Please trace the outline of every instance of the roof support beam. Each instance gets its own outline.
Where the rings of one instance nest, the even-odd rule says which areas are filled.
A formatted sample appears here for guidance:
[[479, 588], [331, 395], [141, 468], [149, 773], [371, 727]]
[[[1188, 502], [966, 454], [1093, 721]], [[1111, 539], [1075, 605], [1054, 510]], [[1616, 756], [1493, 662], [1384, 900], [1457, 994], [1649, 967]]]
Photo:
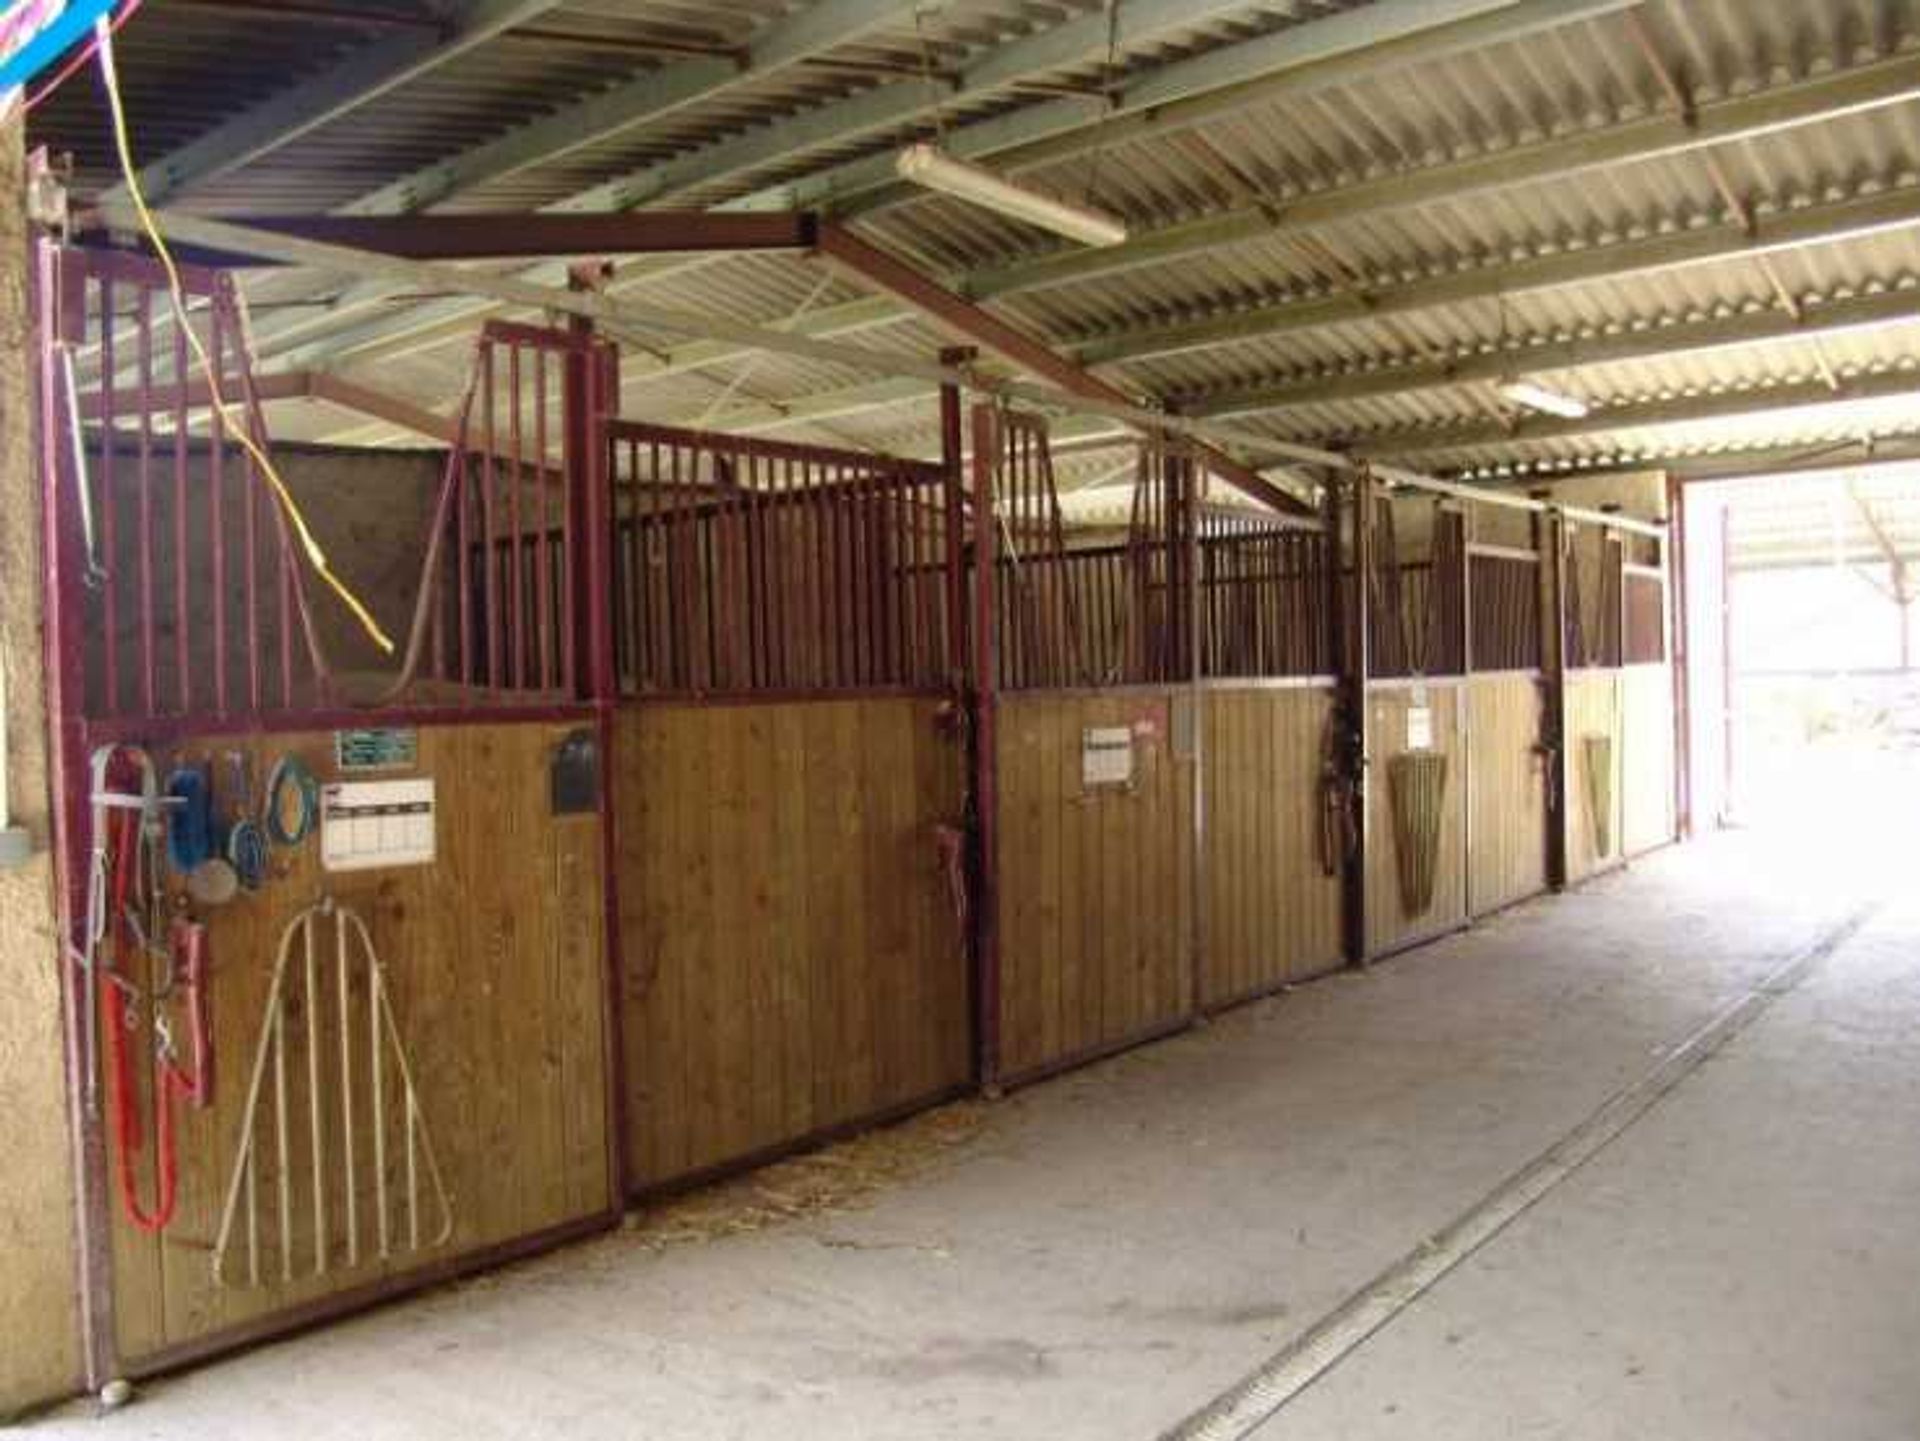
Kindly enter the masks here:
[[1177, 408], [1184, 414], [1212, 418], [1250, 415], [1287, 407], [1396, 395], [1460, 384], [1499, 381], [1518, 373], [1533, 374], [1696, 353], [1732, 347], [1817, 339], [1880, 326], [1920, 321], [1920, 296], [1908, 289], [1839, 299], [1802, 309], [1800, 320], [1776, 309], [1549, 343], [1517, 344], [1500, 350], [1360, 371], [1220, 389], [1180, 398]]
[[[413, 259], [460, 261], [503, 259], [812, 249], [817, 231], [813, 216], [802, 213], [723, 214], [707, 211], [654, 211], [599, 215], [472, 213], [444, 216], [231, 216], [233, 223], [281, 234]], [[207, 265], [260, 264], [259, 258], [183, 249], [177, 258]], [[81, 242], [102, 242], [106, 237], [82, 233]]]
[[[150, 203], [160, 205], [178, 197], [185, 190], [234, 171], [491, 40], [505, 30], [554, 9], [560, 0], [467, 0], [456, 9], [442, 30], [396, 33], [353, 52], [326, 71], [285, 90], [142, 169], [139, 182]], [[124, 186], [115, 186], [110, 198], [124, 198]]]
[[[946, 92], [931, 91], [922, 79], [889, 83], [774, 124], [768, 124], [662, 164], [599, 184], [547, 208], [564, 213], [606, 213], [667, 201], [692, 189], [728, 179], [809, 147], [839, 144], [871, 133], [886, 133], [932, 112], [933, 107], [995, 92], [1068, 63], [1083, 62], [1105, 55], [1108, 43], [1107, 16], [1091, 14], [992, 51]], [[1123, 36], [1134, 42], [1244, 9], [1243, 0], [1132, 0], [1118, 16]], [[323, 361], [339, 354], [314, 337], [332, 330], [340, 318], [363, 315], [390, 297], [380, 286], [353, 286], [326, 316], [262, 328], [257, 338], [268, 354], [280, 338], [299, 341], [302, 357]], [[421, 325], [429, 330], [480, 318], [485, 308], [464, 301], [442, 302], [418, 311]], [[472, 152], [445, 164], [462, 172], [459, 189], [483, 182], [488, 173]], [[391, 208], [399, 201], [392, 185], [350, 207], [358, 211]], [[405, 338], [408, 320], [379, 321], [379, 334]], [[416, 206], [450, 194], [410, 188], [407, 203]], [[522, 277], [532, 282], [557, 281], [560, 277], [536, 268]], [[563, 126], [562, 142], [575, 132]]]
[[[1290, 407], [1401, 395], [1462, 384], [1499, 381], [1515, 374], [1537, 374], [1744, 346], [1818, 339], [1888, 325], [1920, 322], [1920, 295], [1909, 289], [1825, 301], [1802, 308], [1800, 320], [1774, 309], [1556, 341], [1517, 341], [1500, 350], [1413, 361], [1361, 371], [1320, 373], [1170, 396], [1169, 409], [1194, 418], [1242, 417]], [[933, 395], [932, 388], [901, 381], [883, 391], [865, 384], [810, 394], [779, 406], [741, 406], [716, 418], [716, 427], [744, 431], [776, 428], [808, 419], [830, 419]]]
[[[1210, 422], [1164, 414], [1135, 403], [1102, 382], [1084, 376], [1073, 386], [984, 377], [967, 369], [897, 353], [864, 350], [701, 313], [625, 304], [594, 293], [531, 285], [522, 280], [436, 262], [418, 261], [286, 236], [198, 216], [162, 210], [153, 219], [170, 241], [260, 256], [333, 273], [362, 273], [395, 285], [478, 294], [513, 309], [569, 315], [592, 321], [616, 337], [659, 332], [727, 341], [740, 346], [871, 371], [875, 374], [955, 385], [1018, 402], [1101, 415], [1142, 432], [1166, 432], [1186, 436], [1206, 446], [1230, 445], [1273, 460], [1346, 468], [1352, 463], [1340, 454]], [[108, 219], [117, 226], [134, 224], [130, 206], [108, 207]]]
[[1086, 339], [1068, 349], [1085, 366], [1109, 365], [1212, 348], [1314, 328], [1705, 263], [1739, 259], [1848, 240], [1920, 224], [1920, 186], [1760, 217], [1751, 232], [1736, 224], [1721, 224], [1512, 261], [1501, 259], [1460, 273], [1372, 290], [1356, 290], [1250, 308], [1223, 317]]
[[[852, 271], [857, 277], [896, 296], [964, 340], [993, 351], [1014, 366], [1078, 396], [1109, 403], [1137, 405], [1135, 398], [1067, 361], [1018, 328], [945, 289], [897, 257], [834, 223], [820, 226], [820, 254]], [[1289, 492], [1213, 447], [1202, 445], [1203, 461], [1218, 475], [1248, 495], [1282, 512], [1301, 512], [1308, 509]]]
[[857, 40], [876, 29], [912, 16], [911, 0], [817, 0], [808, 8], [772, 26], [751, 43], [741, 63], [715, 57], [682, 60], [643, 73], [618, 86], [383, 186], [347, 207], [351, 214], [374, 215], [415, 211], [615, 137], [746, 84], [750, 84], [814, 55]]
[[[1047, 102], [949, 132], [946, 143], [955, 154], [1015, 169], [1066, 159], [1151, 134], [1169, 133], [1258, 104], [1301, 97], [1352, 83], [1364, 75], [1475, 50], [1547, 29], [1625, 9], [1639, 0], [1378, 0], [1372, 4], [1149, 70], [1100, 107], [1072, 100]], [[917, 193], [895, 177], [889, 155], [841, 166], [790, 186], [772, 203], [829, 210], [844, 218], [900, 202]]]
[[1486, 422], [1379, 432], [1358, 439], [1354, 454], [1369, 459], [1398, 459], [1489, 446], [1592, 436], [1651, 427], [1762, 418], [1783, 410], [1893, 399], [1920, 399], [1920, 378], [1909, 372], [1895, 371], [1841, 380], [1837, 391], [1823, 379], [1720, 394], [1611, 406], [1576, 419], [1545, 416], [1524, 418], [1507, 425]]

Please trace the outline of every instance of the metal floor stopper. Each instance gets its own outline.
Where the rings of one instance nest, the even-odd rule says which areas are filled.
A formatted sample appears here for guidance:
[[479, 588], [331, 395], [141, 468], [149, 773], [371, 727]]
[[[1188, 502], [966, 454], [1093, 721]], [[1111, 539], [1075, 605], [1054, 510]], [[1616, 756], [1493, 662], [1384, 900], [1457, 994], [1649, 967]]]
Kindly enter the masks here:
[[[324, 898], [292, 919], [282, 933], [250, 1077], [244, 1124], [211, 1260], [217, 1284], [261, 1285], [264, 1256], [283, 1284], [301, 1275], [322, 1276], [340, 1259], [351, 1269], [371, 1253], [374, 1259], [441, 1246], [452, 1236], [453, 1213], [387, 991], [386, 972], [364, 923], [356, 913]], [[438, 1210], [432, 1233], [423, 1232], [423, 1198]], [[237, 1248], [243, 1258], [238, 1277], [231, 1260]], [[261, 1190], [271, 1192], [263, 1215]]]

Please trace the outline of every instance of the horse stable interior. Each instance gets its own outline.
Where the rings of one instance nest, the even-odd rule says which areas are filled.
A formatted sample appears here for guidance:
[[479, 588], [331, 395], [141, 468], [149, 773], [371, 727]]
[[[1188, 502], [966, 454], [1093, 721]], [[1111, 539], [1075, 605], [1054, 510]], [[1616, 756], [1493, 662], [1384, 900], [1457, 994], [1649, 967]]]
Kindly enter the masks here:
[[1920, 539], [1920, 6], [1882, 0], [21, 0], [0, 16], [0, 311], [0, 907], [0, 1412], [34, 1436], [1351, 1436], [1898, 1435], [1920, 1428], [1914, 1295], [1920, 919], [1908, 870], [1920, 721], [1909, 625]]

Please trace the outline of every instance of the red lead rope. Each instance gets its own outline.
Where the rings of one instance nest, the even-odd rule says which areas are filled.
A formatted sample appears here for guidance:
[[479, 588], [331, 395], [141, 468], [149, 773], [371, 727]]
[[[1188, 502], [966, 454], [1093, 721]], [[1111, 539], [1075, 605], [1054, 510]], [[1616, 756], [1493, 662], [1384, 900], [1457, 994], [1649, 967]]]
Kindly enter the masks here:
[[[138, 809], [120, 809], [109, 815], [109, 851], [114, 859], [110, 922], [115, 948], [115, 967], [102, 991], [112, 1102], [112, 1122], [122, 1203], [129, 1220], [142, 1232], [155, 1233], [168, 1227], [177, 1201], [177, 1161], [174, 1108], [179, 1097], [201, 1107], [210, 1099], [210, 1056], [206, 1026], [204, 931], [182, 920], [170, 928], [169, 943], [175, 962], [184, 962], [182, 979], [188, 995], [195, 1065], [191, 1074], [165, 1053], [158, 1059], [155, 1080], [156, 1196], [151, 1211], [142, 1206], [135, 1158], [145, 1145], [139, 1099], [127, 1053], [127, 1037], [134, 1024], [128, 1006], [129, 961], [141, 947], [129, 918], [132, 878], [139, 872], [141, 831], [147, 817]], [[109, 783], [137, 795], [140, 779], [118, 754], [109, 770]]]

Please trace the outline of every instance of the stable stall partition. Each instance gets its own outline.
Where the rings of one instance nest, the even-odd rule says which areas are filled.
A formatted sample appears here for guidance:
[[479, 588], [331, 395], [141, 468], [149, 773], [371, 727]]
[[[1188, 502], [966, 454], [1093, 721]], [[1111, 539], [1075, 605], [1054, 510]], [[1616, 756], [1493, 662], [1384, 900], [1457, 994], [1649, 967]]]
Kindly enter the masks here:
[[681, 1184], [958, 1093], [972, 1081], [967, 925], [967, 724], [962, 692], [959, 492], [947, 467], [619, 422], [607, 427], [612, 499], [615, 821], [627, 1185], [636, 1194]]
[[[592, 490], [584, 430], [562, 437], [564, 373], [593, 384], [606, 354], [583, 337], [489, 332], [477, 349], [470, 439], [415, 491], [392, 502], [414, 520], [412, 582], [388, 591], [350, 551], [333, 557], [341, 594], [315, 584], [305, 534], [331, 532], [322, 468], [307, 465], [300, 495], [283, 498], [234, 290], [219, 273], [183, 268], [193, 334], [176, 328], [162, 270], [139, 257], [47, 246], [39, 253], [43, 468], [49, 567], [48, 636], [57, 773], [69, 1071], [79, 1170], [86, 1342], [90, 1377], [147, 1373], [613, 1221], [619, 1197], [611, 1089], [600, 714], [509, 556], [524, 545], [569, 595], [585, 562], [580, 512], [547, 498]], [[495, 365], [553, 377], [550, 454], [485, 433]], [[365, 656], [378, 619], [396, 628], [401, 669], [376, 679], [337, 663], [350, 629]], [[367, 596], [364, 628], [343, 604]], [[200, 433], [210, 397], [224, 410]]]
[[1159, 446], [1143, 449], [1126, 542], [1071, 549], [1064, 529], [1044, 420], [982, 407], [973, 413], [973, 579], [979, 816], [981, 1020], [984, 1079], [994, 1085], [1030, 1079], [1187, 1024], [1198, 1007], [1196, 871], [1200, 728], [1194, 673], [1195, 490], [1188, 456]]
[[1336, 763], [1336, 678], [1331, 609], [1335, 565], [1325, 529], [1312, 521], [1266, 516], [1207, 518], [1200, 541], [1202, 766], [1201, 853], [1203, 915], [1199, 1004], [1211, 1012], [1343, 965], [1340, 924], [1346, 829], [1331, 772]]
[[1440, 499], [1397, 500], [1373, 497], [1362, 571], [1366, 587], [1367, 758], [1366, 951], [1372, 957], [1402, 949], [1463, 925], [1468, 917], [1470, 742], [1472, 731], [1465, 669], [1465, 519], [1458, 504]]
[[[1474, 916], [1486, 915], [1546, 890], [1548, 882], [1548, 785], [1551, 772], [1542, 638], [1546, 599], [1540, 550], [1490, 542], [1468, 543], [1468, 679], [1465, 698], [1469, 717], [1469, 833], [1468, 910]], [[1469, 526], [1477, 518], [1469, 508]]]

